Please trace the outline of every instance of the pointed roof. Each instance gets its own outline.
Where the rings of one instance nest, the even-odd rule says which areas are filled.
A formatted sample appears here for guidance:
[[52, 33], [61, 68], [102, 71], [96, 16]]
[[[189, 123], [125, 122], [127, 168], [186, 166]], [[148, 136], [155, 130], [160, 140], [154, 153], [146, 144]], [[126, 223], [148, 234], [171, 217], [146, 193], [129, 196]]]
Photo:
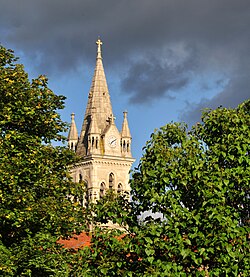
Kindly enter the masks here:
[[75, 121], [75, 115], [73, 112], [71, 115], [71, 121], [70, 130], [68, 136], [68, 141], [71, 140], [78, 140], [78, 134]]
[[121, 136], [125, 138], [131, 138], [131, 135], [128, 123], [127, 116], [127, 111], [124, 111], [123, 114], [124, 114], [124, 118], [122, 126]]
[[108, 88], [105, 74], [102, 59], [102, 54], [101, 50], [102, 42], [99, 37], [96, 42], [97, 46], [97, 52], [96, 65], [94, 74], [89, 94], [88, 104], [87, 105], [85, 117], [92, 114], [92, 108], [95, 107], [95, 111], [97, 116], [97, 120], [100, 128], [101, 129], [103, 130], [106, 126], [106, 121], [108, 118], [112, 113], [112, 109], [109, 92]]
[[109, 123], [108, 122], [108, 118], [113, 114], [112, 109], [109, 92], [108, 88], [105, 74], [102, 59], [102, 51], [101, 46], [103, 44], [99, 37], [96, 42], [97, 46], [97, 51], [96, 64], [91, 86], [89, 93], [87, 106], [80, 136], [80, 140], [76, 151], [78, 155], [85, 155], [87, 147], [87, 135], [88, 135], [91, 122], [91, 118], [93, 118], [93, 108], [95, 108], [95, 118], [96, 124], [100, 132], [104, 132], [103, 131]]
[[93, 110], [91, 116], [91, 120], [89, 129], [88, 134], [100, 134], [100, 130], [97, 123], [96, 118], [96, 114], [95, 110], [96, 110], [94, 106], [92, 109]]

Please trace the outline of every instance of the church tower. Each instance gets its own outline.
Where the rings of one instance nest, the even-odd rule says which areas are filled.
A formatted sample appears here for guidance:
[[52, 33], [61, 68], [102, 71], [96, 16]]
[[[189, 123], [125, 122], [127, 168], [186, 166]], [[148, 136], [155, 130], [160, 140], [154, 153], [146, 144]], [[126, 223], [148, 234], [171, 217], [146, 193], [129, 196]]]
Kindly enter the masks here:
[[79, 138], [78, 135], [74, 118], [74, 114], [71, 115], [71, 124], [68, 139], [68, 146], [81, 158], [79, 162], [71, 168], [71, 172], [74, 182], [83, 182], [86, 187], [86, 193], [83, 204], [86, 205], [90, 202], [94, 202], [104, 196], [106, 190], [112, 190], [117, 193], [126, 192], [130, 193], [129, 178], [129, 172], [134, 161], [131, 152], [131, 142], [132, 138], [130, 133], [127, 116], [127, 112], [124, 112], [124, 117], [121, 131], [119, 131], [116, 125], [111, 103], [110, 97], [102, 61], [102, 42], [99, 38], [96, 43], [97, 47], [96, 65], [92, 82], [88, 97], [88, 101]]

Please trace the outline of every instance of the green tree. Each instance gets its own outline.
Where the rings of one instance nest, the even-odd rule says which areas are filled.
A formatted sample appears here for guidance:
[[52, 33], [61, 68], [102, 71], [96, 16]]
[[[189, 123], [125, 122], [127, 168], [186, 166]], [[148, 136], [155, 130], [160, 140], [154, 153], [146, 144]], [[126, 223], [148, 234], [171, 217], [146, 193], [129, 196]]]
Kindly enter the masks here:
[[80, 187], [69, 180], [68, 166], [74, 162], [74, 157], [71, 151], [63, 147], [54, 147], [50, 144], [53, 140], [64, 141], [61, 132], [65, 131], [67, 126], [61, 119], [56, 110], [64, 108], [64, 97], [55, 95], [48, 87], [46, 76], [41, 76], [30, 82], [22, 65], [18, 64], [13, 52], [0, 45], [0, 188], [0, 276], [67, 276], [68, 267], [66, 259], [67, 253], [56, 242], [58, 238], [67, 236], [82, 229], [83, 214], [80, 205], [71, 201], [69, 196], [76, 196], [83, 193]]
[[[234, 109], [219, 108], [215, 110], [206, 110], [203, 115], [201, 124], [196, 124], [189, 132], [186, 125], [181, 123], [171, 123], [155, 131], [146, 145], [138, 167], [133, 173], [131, 182], [133, 202], [129, 203], [126, 199], [119, 197], [110, 200], [105, 204], [104, 199], [95, 208], [95, 221], [104, 222], [111, 220], [118, 223], [126, 229], [126, 236], [117, 230], [112, 230], [96, 232], [92, 240], [92, 248], [88, 253], [84, 249], [84, 256], [88, 258], [88, 269], [82, 267], [82, 274], [88, 276], [95, 274], [101, 276], [249, 276], [250, 270], [250, 251], [249, 240], [250, 232], [249, 211], [250, 197], [249, 192], [250, 170], [249, 145], [250, 133], [250, 101], [248, 100]], [[149, 216], [143, 221], [139, 221], [137, 217], [146, 212]], [[160, 213], [160, 217], [156, 219], [154, 213]]]

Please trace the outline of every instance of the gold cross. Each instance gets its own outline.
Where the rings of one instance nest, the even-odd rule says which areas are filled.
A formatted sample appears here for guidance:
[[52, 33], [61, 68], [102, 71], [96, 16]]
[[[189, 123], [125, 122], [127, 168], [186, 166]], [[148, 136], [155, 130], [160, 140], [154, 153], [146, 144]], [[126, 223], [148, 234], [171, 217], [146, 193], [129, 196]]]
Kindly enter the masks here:
[[100, 41], [100, 37], [98, 37], [98, 41], [97, 39], [96, 43], [98, 46], [103, 44], [101, 40]]
[[98, 47], [97, 52], [100, 53], [101, 53], [101, 45], [103, 44], [99, 37], [98, 36], [98, 41], [97, 39], [96, 43]]

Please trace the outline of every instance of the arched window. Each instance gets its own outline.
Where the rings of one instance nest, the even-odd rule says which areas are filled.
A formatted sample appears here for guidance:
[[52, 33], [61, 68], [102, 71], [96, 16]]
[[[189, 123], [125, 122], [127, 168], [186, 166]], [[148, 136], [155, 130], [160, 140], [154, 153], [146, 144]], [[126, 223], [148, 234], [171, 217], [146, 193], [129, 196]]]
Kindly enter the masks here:
[[105, 194], [105, 184], [103, 181], [100, 185], [100, 198], [103, 198]]
[[79, 174], [79, 183], [82, 183], [83, 179], [82, 178], [82, 174]]
[[127, 152], [131, 151], [130, 150], [129, 147], [130, 149], [130, 145], [128, 140], [127, 142]]
[[90, 191], [88, 197], [88, 201], [91, 202], [92, 198], [92, 191]]
[[114, 186], [114, 175], [115, 174], [111, 173], [109, 175], [109, 190], [113, 190]]
[[123, 184], [119, 183], [117, 188], [117, 192], [118, 194], [122, 192], [122, 185]]
[[98, 137], [96, 137], [96, 149], [98, 149]]

